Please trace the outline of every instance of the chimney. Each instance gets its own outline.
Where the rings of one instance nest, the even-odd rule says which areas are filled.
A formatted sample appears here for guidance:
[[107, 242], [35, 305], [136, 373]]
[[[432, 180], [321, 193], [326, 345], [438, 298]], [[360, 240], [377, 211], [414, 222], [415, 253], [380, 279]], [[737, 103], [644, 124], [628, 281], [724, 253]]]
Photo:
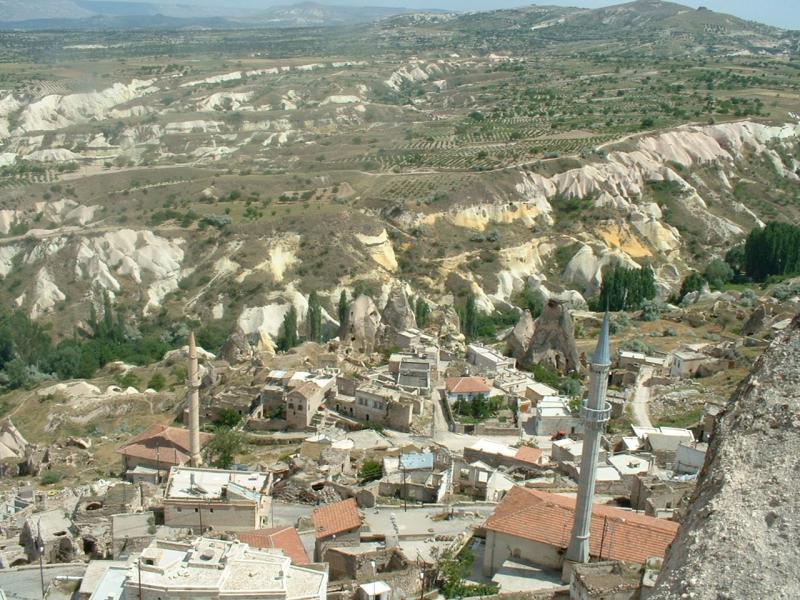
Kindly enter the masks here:
[[200, 442], [199, 429], [199, 398], [200, 378], [196, 346], [194, 333], [192, 331], [189, 336], [189, 356], [188, 363], [187, 396], [189, 415], [190, 455], [190, 463], [192, 467], [197, 467], [201, 466]]
[[596, 349], [591, 361], [590, 372], [590, 385], [588, 397], [581, 409], [581, 415], [584, 426], [584, 436], [574, 523], [571, 539], [566, 556], [567, 561], [575, 563], [589, 563], [589, 540], [598, 458], [601, 436], [610, 417], [611, 408], [606, 399], [608, 376], [610, 365], [609, 336], [609, 314], [606, 310]]

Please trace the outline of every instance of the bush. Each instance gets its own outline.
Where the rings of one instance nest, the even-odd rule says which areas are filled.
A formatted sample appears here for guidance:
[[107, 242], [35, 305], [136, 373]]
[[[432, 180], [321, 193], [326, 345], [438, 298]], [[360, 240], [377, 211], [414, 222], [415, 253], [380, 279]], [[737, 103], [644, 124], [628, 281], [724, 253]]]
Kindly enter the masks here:
[[39, 482], [43, 485], [50, 485], [55, 484], [61, 481], [64, 477], [63, 473], [55, 470], [48, 470], [41, 477]]
[[160, 372], [156, 372], [150, 379], [147, 385], [147, 387], [156, 391], [162, 391], [166, 386], [166, 379], [164, 375]]
[[381, 463], [367, 458], [362, 465], [359, 471], [359, 476], [363, 483], [380, 479], [383, 475]]

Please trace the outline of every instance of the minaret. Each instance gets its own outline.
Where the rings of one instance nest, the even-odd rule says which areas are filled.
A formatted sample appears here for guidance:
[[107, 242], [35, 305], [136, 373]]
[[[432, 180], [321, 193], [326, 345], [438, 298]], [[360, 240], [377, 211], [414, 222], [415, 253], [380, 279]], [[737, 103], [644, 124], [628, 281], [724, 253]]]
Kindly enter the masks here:
[[191, 455], [190, 460], [192, 468], [201, 466], [201, 454], [199, 430], [199, 401], [200, 377], [195, 339], [194, 333], [192, 331], [189, 336], [189, 353], [187, 387], [187, 395], [189, 415], [190, 453]]
[[610, 366], [609, 333], [609, 316], [606, 310], [595, 352], [590, 365], [590, 387], [588, 397], [581, 410], [581, 415], [584, 428], [584, 434], [579, 483], [574, 524], [570, 543], [565, 559], [578, 563], [585, 563], [589, 561], [589, 537], [599, 449], [601, 436], [610, 417], [610, 405], [606, 400], [607, 385]]

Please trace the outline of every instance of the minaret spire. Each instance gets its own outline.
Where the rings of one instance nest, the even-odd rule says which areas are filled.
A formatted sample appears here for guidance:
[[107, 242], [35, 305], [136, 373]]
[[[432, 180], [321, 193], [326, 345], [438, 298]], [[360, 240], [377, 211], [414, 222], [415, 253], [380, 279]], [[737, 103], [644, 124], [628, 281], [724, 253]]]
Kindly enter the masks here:
[[592, 510], [597, 468], [597, 460], [601, 435], [610, 417], [610, 405], [606, 401], [608, 374], [610, 367], [609, 328], [609, 313], [607, 309], [603, 319], [598, 342], [591, 362], [589, 395], [581, 410], [584, 433], [578, 492], [572, 536], [566, 556], [567, 560], [584, 564], [589, 561], [589, 540]]
[[199, 399], [200, 377], [194, 331], [189, 334], [189, 353], [188, 362], [187, 395], [189, 414], [190, 454], [190, 460], [191, 466], [196, 467], [201, 466], [201, 454], [199, 430]]

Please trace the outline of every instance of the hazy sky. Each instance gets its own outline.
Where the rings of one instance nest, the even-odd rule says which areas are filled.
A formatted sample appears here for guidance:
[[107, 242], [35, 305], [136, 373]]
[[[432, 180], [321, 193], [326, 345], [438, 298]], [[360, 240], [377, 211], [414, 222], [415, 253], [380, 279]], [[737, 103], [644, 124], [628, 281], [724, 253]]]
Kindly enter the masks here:
[[[800, 29], [800, 0], [683, 0], [678, 3], [696, 7], [701, 5], [717, 11], [729, 13], [741, 17], [785, 28]], [[435, 8], [464, 11], [508, 8], [527, 5], [533, 3], [517, 0], [315, 0], [325, 4], [357, 6], [399, 6], [413, 8]], [[223, 7], [237, 6], [248, 7], [260, 7], [295, 4], [300, 0], [162, 0], [172, 3], [182, 2]], [[620, 3], [607, 0], [542, 0], [536, 4], [575, 6], [595, 8]]]

